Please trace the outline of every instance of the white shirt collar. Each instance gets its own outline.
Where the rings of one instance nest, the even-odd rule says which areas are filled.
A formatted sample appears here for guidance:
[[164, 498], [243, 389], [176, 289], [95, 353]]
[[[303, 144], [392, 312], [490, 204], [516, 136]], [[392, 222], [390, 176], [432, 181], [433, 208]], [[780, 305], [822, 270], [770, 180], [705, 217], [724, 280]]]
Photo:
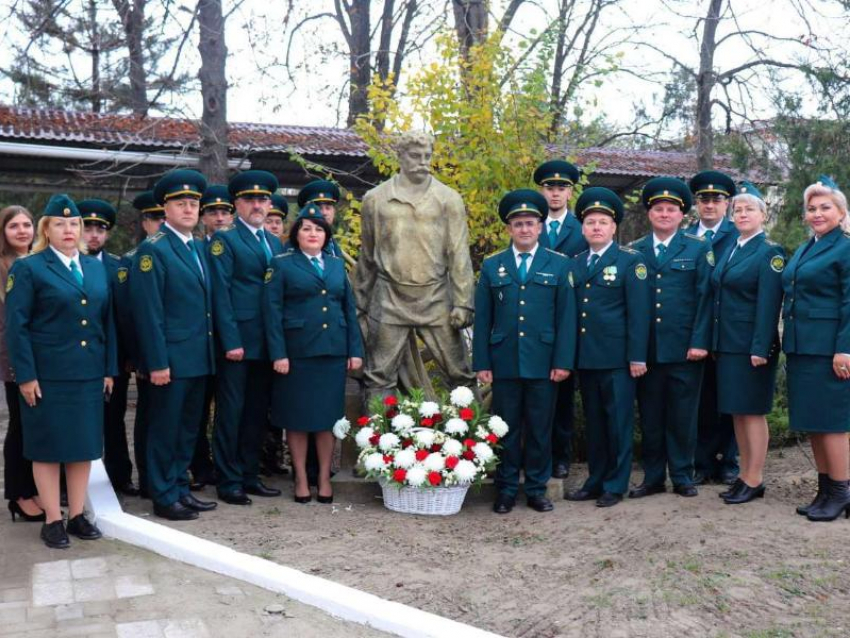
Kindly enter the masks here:
[[662, 244], [668, 248], [672, 240], [676, 233], [674, 233], [665, 240], [660, 240], [653, 232], [653, 249], [657, 249], [658, 246]]
[[[556, 215], [553, 214], [553, 211], [549, 210], [545, 222], [546, 230], [548, 233], [549, 227], [549, 223], [552, 221], [558, 221], [562, 226], [566, 217], [570, 214], [567, 206], [565, 208]], [[559, 228], [560, 231], [560, 225]]]
[[[539, 246], [539, 243], [536, 243], [532, 249], [526, 251], [530, 256], [526, 262], [528, 267], [534, 259], [537, 250]], [[514, 245], [512, 245], [512, 251], [514, 255], [516, 263], [518, 267], [521, 263], [520, 253]]]
[[50, 244], [49, 247], [58, 257], [65, 266], [70, 269], [70, 265], [73, 261], [76, 264], [81, 273], [82, 271], [81, 264], [79, 258], [80, 254], [78, 250], [73, 257], [69, 257], [64, 254], [56, 249]]
[[313, 257], [317, 258], [321, 267], [324, 268], [324, 261], [322, 252], [320, 250], [319, 254], [314, 256], [309, 254], [302, 250], [301, 249], [302, 254], [306, 257], [307, 260], [312, 262]]
[[746, 245], [748, 242], [758, 236], [763, 234], [763, 232], [761, 232], [753, 235], [745, 239], [743, 239], [739, 236], [737, 243], [737, 248], [739, 249]]
[[256, 228], [252, 226], [243, 220], [241, 217], [237, 216], [237, 219], [248, 229], [249, 229], [254, 236], [257, 237], [257, 233], [260, 229], [261, 228]]
[[186, 235], [181, 232], [177, 230], [166, 221], [164, 225], [177, 235], [185, 244], [187, 244], [194, 239], [192, 235]]
[[590, 257], [595, 254], [601, 258], [608, 249], [614, 244], [613, 240], [597, 252], [592, 249], [590, 249], [588, 260], [589, 262]]
[[102, 263], [103, 261], [103, 250], [102, 250], [97, 253], [96, 258], [97, 259]]
[[700, 220], [698, 227], [697, 235], [701, 237], [708, 231], [712, 231], [716, 233], [719, 229], [723, 222], [723, 218], [721, 217], [717, 224], [713, 227], [709, 227], [704, 224], [702, 220]]

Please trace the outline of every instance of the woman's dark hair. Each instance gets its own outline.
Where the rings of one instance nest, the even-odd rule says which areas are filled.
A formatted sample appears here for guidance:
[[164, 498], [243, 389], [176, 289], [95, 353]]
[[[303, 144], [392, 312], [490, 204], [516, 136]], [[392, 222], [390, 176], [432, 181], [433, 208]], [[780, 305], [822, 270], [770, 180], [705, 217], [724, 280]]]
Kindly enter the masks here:
[[297, 237], [299, 231], [303, 225], [304, 221], [310, 221], [324, 230], [325, 234], [325, 239], [322, 247], [323, 251], [328, 245], [331, 239], [331, 229], [328, 223], [323, 219], [308, 219], [304, 217], [299, 217], [294, 223], [290, 231], [289, 238], [290, 245], [296, 248], [300, 248]]

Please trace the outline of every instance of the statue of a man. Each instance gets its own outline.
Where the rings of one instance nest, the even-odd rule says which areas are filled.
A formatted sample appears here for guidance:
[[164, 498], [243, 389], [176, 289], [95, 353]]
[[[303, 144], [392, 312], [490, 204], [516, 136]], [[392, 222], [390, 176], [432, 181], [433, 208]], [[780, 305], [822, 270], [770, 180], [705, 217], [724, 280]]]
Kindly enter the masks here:
[[412, 331], [421, 338], [452, 385], [475, 385], [460, 329], [472, 324], [474, 279], [470, 256], [466, 212], [461, 195], [431, 176], [430, 167], [434, 140], [424, 133], [404, 133], [395, 143], [401, 171], [365, 194], [361, 211], [361, 249], [354, 280], [358, 311], [366, 315], [367, 332], [364, 377], [368, 396], [385, 395], [395, 390], [403, 357]]

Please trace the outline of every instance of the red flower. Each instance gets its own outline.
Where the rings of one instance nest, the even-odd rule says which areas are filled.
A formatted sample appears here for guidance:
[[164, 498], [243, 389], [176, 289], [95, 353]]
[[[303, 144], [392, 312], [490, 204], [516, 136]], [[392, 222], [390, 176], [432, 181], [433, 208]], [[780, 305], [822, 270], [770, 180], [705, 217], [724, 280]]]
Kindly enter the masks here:
[[380, 439], [380, 435], [376, 433], [371, 438], [370, 436], [369, 441], [371, 445], [376, 445], [378, 444]]
[[433, 471], [428, 474], [428, 479], [430, 484], [434, 486], [439, 486], [442, 481], [442, 477], [440, 473], [435, 471]]
[[454, 456], [448, 456], [445, 461], [445, 465], [449, 470], [453, 470], [459, 462], [458, 458]]
[[386, 411], [386, 418], [391, 419], [395, 417], [398, 413], [396, 410], [392, 409]]
[[420, 422], [422, 426], [427, 427], [433, 427], [434, 423], [433, 419], [431, 418], [422, 418]]
[[368, 425], [370, 420], [369, 417], [365, 416], [361, 416], [357, 421], [357, 425], [361, 427]]
[[394, 461], [394, 457], [391, 455], [384, 454], [383, 457], [384, 462], [388, 465], [390, 464]]
[[476, 443], [477, 442], [473, 439], [469, 438], [466, 438], [463, 443], [464, 447], [468, 448], [472, 448]]
[[486, 441], [492, 444], [494, 444], [498, 442], [498, 438], [495, 434], [491, 433], [484, 437]]
[[407, 439], [402, 442], [402, 448], [405, 449], [413, 445], [413, 441], [411, 439]]
[[436, 443], [431, 446], [430, 451], [433, 452], [439, 452], [442, 448], [442, 444], [436, 444]]
[[417, 461], [422, 461], [429, 456], [429, 451], [424, 449], [416, 450], [415, 457]]
[[396, 397], [392, 395], [391, 395], [389, 396], [388, 396], [383, 399], [383, 403], [384, 405], [390, 407], [395, 406], [399, 403]]
[[435, 422], [433, 423], [437, 423], [442, 420], [442, 416], [440, 413], [436, 413], [438, 414], [433, 415], [432, 420]]
[[393, 479], [401, 484], [405, 481], [407, 472], [405, 469], [396, 469], [393, 473]]
[[459, 416], [462, 420], [469, 421], [474, 418], [474, 411], [470, 408], [462, 408], [459, 412]]
[[466, 450], [466, 451], [462, 453], [462, 457], [467, 460], [474, 460], [475, 457], [474, 453], [470, 450]]

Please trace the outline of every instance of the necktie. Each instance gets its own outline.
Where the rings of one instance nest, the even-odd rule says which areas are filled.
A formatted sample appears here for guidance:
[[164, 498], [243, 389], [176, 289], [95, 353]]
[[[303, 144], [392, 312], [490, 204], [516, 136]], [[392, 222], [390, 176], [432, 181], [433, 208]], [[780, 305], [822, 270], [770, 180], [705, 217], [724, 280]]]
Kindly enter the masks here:
[[330, 239], [329, 243], [328, 244], [328, 250], [332, 256], [338, 256], [338, 253], [333, 239]]
[[319, 257], [312, 257], [310, 260], [320, 277], [323, 277], [324, 273], [322, 266], [318, 258]]
[[197, 266], [202, 278], [204, 277], [203, 268], [200, 261], [194, 242], [194, 240], [190, 240], [186, 245], [192, 255], [193, 256]]
[[710, 242], [712, 241], [715, 234], [715, 231], [711, 230], [707, 230], [704, 234], [704, 237]]
[[77, 265], [76, 261], [70, 261], [70, 269], [72, 274], [74, 278], [81, 287], [83, 284], [83, 277], [82, 273]]
[[554, 246], [557, 240], [559, 227], [561, 222], [554, 220], [549, 223], [548, 237], [550, 246]]
[[520, 253], [520, 257], [521, 261], [518, 271], [521, 283], [525, 283], [527, 276], [527, 261], [531, 254], [529, 253]]
[[658, 261], [663, 262], [666, 256], [667, 250], [667, 246], [663, 244], [658, 244], [656, 247]]
[[262, 248], [265, 255], [267, 264], [269, 263], [272, 257], [272, 254], [266, 240], [264, 231], [261, 229], [257, 229], [256, 235], [260, 243]]
[[597, 254], [592, 254], [589, 260], [588, 264], [589, 266], [589, 270], [592, 270], [595, 266], [599, 260], [600, 256]]

